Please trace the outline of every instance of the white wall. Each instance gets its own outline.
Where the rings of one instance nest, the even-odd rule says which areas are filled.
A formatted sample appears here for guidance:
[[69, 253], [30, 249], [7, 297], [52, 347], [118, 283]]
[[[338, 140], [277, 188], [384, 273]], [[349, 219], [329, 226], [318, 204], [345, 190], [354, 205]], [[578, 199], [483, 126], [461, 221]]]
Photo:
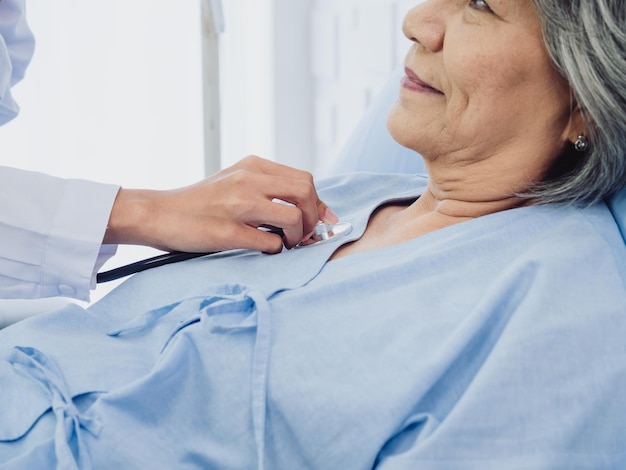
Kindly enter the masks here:
[[[13, 90], [22, 111], [16, 120], [0, 128], [0, 164], [41, 171], [64, 177], [75, 177], [120, 184], [129, 187], [170, 188], [192, 183], [203, 177], [202, 98], [201, 55], [199, 1], [180, 1], [174, 9], [171, 2], [163, 0], [109, 0], [105, 2], [89, 2], [81, 0], [27, 1], [29, 23], [37, 39], [36, 52], [25, 79]], [[119, 255], [107, 266], [112, 267], [154, 254], [155, 250], [136, 247], [121, 247]], [[95, 294], [96, 299], [113, 286], [104, 284]]]
[[272, 12], [273, 0], [226, 0], [222, 2], [224, 12], [225, 30], [220, 39], [220, 54], [221, 68], [220, 72], [222, 147], [222, 167], [229, 166], [247, 154], [255, 154], [270, 158], [275, 155], [274, 124], [274, 116], [273, 57], [272, 34], [274, 23]]
[[314, 142], [312, 133], [314, 118], [314, 95], [313, 79], [310, 70], [311, 37], [309, 33], [311, 0], [227, 0], [223, 2], [225, 22], [225, 31], [221, 38], [222, 148], [222, 166], [228, 166], [247, 154], [255, 154], [307, 170], [314, 169]]
[[405, 13], [421, 0], [315, 0], [313, 4], [312, 21], [313, 48], [312, 65], [315, 81], [316, 122], [315, 127], [316, 171], [323, 174], [332, 160], [345, 143], [359, 119], [389, 77], [394, 68], [402, 64], [410, 43], [402, 34], [401, 26]]
[[226, 30], [221, 40], [222, 90], [222, 165], [232, 164], [244, 154], [254, 153], [322, 174], [343, 145], [361, 116], [396, 66], [400, 65], [410, 44], [400, 31], [404, 13], [421, 0], [228, 0], [223, 2]]
[[37, 38], [36, 52], [24, 82], [16, 87], [15, 94], [23, 110], [14, 122], [0, 128], [1, 161], [5, 164], [35, 169], [63, 176], [81, 177], [133, 186], [171, 187], [193, 181], [202, 176], [202, 121], [199, 22], [199, 2], [185, 1], [172, 8], [172, 3], [164, 0], [110, 0], [106, 2], [87, 2], [80, 0], [27, 2], [29, 22]]
[[[166, 0], [113, 0], [101, 3], [79, 1], [29, 2], [29, 21], [38, 39], [37, 52], [25, 80], [15, 91], [23, 111], [16, 121], [0, 129], [1, 163], [27, 168], [33, 168], [63, 176], [76, 176], [132, 186], [171, 187], [192, 182], [203, 175], [200, 25], [200, 0], [180, 2], [175, 9]], [[222, 134], [222, 162], [225, 167], [251, 152], [311, 170], [321, 171], [334, 156], [395, 65], [400, 63], [409, 43], [401, 36], [400, 25], [405, 11], [419, 0], [228, 0], [223, 2], [226, 30], [221, 39]]]

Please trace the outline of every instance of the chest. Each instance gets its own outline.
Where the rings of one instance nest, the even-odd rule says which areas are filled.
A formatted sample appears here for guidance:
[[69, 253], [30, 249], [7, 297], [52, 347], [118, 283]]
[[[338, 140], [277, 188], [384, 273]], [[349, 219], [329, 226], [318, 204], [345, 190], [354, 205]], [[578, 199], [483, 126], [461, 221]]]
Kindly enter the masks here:
[[369, 219], [366, 230], [362, 237], [355, 241], [342, 246], [336, 250], [329, 260], [336, 260], [352, 254], [376, 250], [400, 244], [445, 227], [467, 220], [467, 218], [454, 218], [444, 217], [437, 213], [420, 207], [416, 204], [401, 203], [385, 205], [375, 211]]

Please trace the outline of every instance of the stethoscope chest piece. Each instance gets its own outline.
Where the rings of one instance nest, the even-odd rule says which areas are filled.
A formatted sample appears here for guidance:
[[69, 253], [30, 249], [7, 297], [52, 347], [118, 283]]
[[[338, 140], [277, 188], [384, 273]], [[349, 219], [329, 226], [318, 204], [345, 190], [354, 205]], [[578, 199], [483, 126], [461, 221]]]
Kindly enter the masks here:
[[294, 247], [299, 248], [330, 242], [333, 242], [349, 234], [352, 230], [352, 225], [347, 222], [342, 222], [335, 224], [327, 224], [320, 221], [316, 226], [310, 238], [299, 243]]

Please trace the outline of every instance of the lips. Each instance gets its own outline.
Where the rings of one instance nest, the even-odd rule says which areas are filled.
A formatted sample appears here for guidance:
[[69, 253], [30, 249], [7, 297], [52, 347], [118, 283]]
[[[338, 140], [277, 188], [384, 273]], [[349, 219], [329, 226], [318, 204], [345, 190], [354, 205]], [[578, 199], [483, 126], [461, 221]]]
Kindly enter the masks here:
[[402, 79], [401, 83], [403, 87], [413, 91], [421, 92], [423, 93], [442, 94], [442, 92], [431, 86], [422, 80], [420, 78], [417, 74], [407, 67], [405, 67], [405, 75]]

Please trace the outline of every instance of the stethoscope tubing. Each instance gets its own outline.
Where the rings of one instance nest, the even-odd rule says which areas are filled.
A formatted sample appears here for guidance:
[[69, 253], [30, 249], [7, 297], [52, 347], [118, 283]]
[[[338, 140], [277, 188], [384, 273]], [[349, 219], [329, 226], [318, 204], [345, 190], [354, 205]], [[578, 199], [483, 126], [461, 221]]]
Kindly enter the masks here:
[[[96, 282], [101, 283], [110, 282], [154, 268], [214, 254], [218, 253], [217, 251], [211, 252], [201, 252], [195, 253], [189, 252], [173, 251], [142, 260], [126, 265], [96, 274]], [[263, 230], [283, 237], [284, 233], [282, 229], [278, 228], [268, 228]]]
[[116, 280], [150, 269], [162, 266], [213, 254], [217, 252], [191, 253], [174, 251], [142, 260], [104, 272], [97, 273], [96, 278], [96, 283], [103, 283]]
[[[142, 260], [104, 272], [97, 273], [96, 278], [96, 283], [103, 283], [116, 280], [157, 267], [180, 262], [217, 253], [218, 252], [205, 252], [195, 253], [175, 251]], [[351, 223], [344, 222], [333, 225], [325, 224], [321, 222], [316, 225], [316, 228], [311, 238], [307, 241], [299, 243], [296, 248], [308, 246], [320, 243], [324, 243], [349, 234], [352, 229]], [[279, 228], [269, 228], [264, 230], [283, 237], [285, 233]]]

